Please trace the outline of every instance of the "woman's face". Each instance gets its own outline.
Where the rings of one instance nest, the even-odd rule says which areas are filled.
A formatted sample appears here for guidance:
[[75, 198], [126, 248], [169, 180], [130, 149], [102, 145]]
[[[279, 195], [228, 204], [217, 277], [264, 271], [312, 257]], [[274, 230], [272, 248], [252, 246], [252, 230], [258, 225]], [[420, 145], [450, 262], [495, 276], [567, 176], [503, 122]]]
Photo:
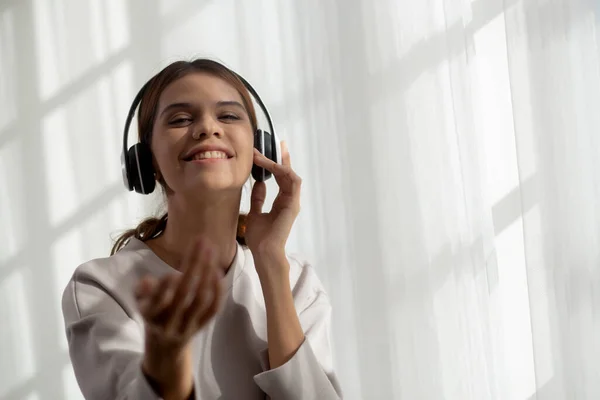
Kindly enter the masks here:
[[253, 162], [253, 136], [251, 122], [240, 95], [235, 88], [222, 79], [207, 73], [191, 73], [173, 82], [165, 88], [160, 97], [153, 129], [151, 149], [154, 156], [157, 169], [172, 192], [190, 195], [212, 191], [239, 190], [249, 177]]

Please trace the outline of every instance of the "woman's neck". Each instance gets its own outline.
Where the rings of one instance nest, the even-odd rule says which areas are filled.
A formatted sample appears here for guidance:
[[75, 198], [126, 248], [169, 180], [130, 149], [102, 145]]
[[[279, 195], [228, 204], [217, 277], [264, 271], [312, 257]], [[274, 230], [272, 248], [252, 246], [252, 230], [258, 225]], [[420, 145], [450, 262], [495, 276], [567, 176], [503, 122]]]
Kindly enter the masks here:
[[191, 204], [179, 204], [169, 200], [168, 207], [168, 217], [164, 233], [157, 238], [152, 240], [148, 244], [155, 253], [175, 269], [180, 269], [182, 260], [192, 241], [200, 238], [212, 247], [216, 266], [226, 272], [232, 262], [237, 250], [236, 237], [240, 202], [239, 197], [230, 201], [222, 200], [217, 203], [208, 204], [204, 202]]

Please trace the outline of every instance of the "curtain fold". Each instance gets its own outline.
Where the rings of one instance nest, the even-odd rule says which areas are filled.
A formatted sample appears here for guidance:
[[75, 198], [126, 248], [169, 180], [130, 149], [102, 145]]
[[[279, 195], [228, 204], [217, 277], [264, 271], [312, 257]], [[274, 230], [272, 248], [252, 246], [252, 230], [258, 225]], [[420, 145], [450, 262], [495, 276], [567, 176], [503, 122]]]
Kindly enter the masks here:
[[600, 365], [598, 337], [600, 333], [598, 319], [600, 311], [598, 274], [600, 270], [599, 243], [599, 189], [600, 122], [598, 110], [600, 103], [600, 68], [598, 48], [598, 1], [537, 1], [516, 6], [506, 12], [507, 32], [510, 36], [509, 56], [513, 85], [517, 149], [522, 185], [523, 225], [528, 277], [536, 385], [539, 399], [591, 399], [600, 396], [598, 373]]

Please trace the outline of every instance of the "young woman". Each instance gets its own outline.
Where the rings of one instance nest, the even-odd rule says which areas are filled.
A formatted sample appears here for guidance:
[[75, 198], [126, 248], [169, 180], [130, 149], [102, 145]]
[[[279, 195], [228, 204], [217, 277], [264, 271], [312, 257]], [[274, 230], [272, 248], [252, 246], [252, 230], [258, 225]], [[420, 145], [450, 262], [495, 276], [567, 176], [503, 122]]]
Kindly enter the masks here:
[[[201, 59], [190, 62], [176, 61], [154, 76], [143, 89], [138, 115], [139, 140], [150, 148], [152, 174], [166, 196], [167, 212], [162, 218], [149, 218], [117, 240], [110, 257], [90, 261], [78, 267], [63, 294], [63, 312], [71, 359], [77, 380], [86, 399], [318, 399], [322, 400], [342, 398], [333, 370], [329, 337], [330, 301], [310, 264], [285, 254], [286, 241], [300, 207], [300, 179], [291, 168], [289, 153], [283, 143], [281, 164], [272, 161], [253, 148], [257, 119], [249, 92], [240, 77], [218, 62]], [[270, 212], [262, 212], [266, 191], [264, 182], [255, 182], [251, 195], [251, 209], [247, 216], [239, 215], [243, 185], [248, 181], [253, 165], [271, 172], [280, 188]]]

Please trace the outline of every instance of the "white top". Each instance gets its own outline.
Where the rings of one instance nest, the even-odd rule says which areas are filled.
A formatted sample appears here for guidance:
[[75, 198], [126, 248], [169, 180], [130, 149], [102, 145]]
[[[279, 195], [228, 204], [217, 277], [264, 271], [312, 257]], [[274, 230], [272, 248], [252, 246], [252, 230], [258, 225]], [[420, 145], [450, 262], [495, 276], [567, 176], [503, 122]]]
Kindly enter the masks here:
[[[267, 328], [265, 306], [259, 279], [254, 267], [252, 254], [247, 248], [238, 245], [236, 257], [225, 277], [224, 298], [221, 310], [194, 338], [194, 379], [196, 399], [209, 400], [283, 399], [341, 399], [341, 392], [333, 371], [329, 334], [331, 307], [327, 294], [311, 266], [289, 255], [290, 279], [294, 301], [306, 339], [292, 358], [282, 366], [269, 370], [268, 363]], [[89, 261], [78, 267], [63, 294], [62, 305], [70, 356], [78, 383], [86, 399], [134, 400], [141, 399], [158, 399], [141, 371], [144, 334], [143, 320], [137, 309], [133, 288], [144, 275], [149, 274], [158, 277], [167, 273], [179, 273], [163, 261], [142, 241], [132, 238], [127, 245], [113, 256]]]

